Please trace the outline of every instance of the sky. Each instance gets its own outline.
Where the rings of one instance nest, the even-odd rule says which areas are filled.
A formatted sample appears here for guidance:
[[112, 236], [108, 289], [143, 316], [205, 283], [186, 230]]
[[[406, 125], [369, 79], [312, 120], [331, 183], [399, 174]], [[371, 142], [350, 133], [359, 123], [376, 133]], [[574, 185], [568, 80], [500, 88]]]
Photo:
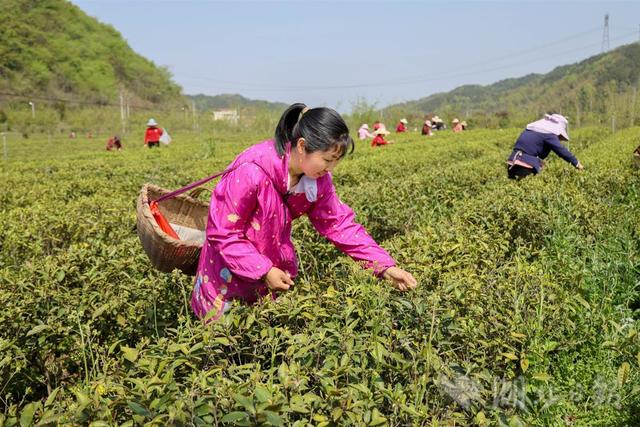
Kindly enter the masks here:
[[136, 52], [169, 70], [186, 94], [208, 94], [236, 93], [249, 98], [288, 103], [303, 102], [310, 106], [329, 106], [345, 113], [362, 101], [376, 108], [395, 103], [418, 99], [434, 93], [448, 91], [465, 84], [486, 84], [531, 73], [546, 73], [558, 66], [573, 63], [602, 52], [605, 14], [609, 13], [609, 45], [611, 49], [640, 40], [640, 1], [444, 1], [297, 1], [130, 0], [71, 0], [86, 13], [116, 28]]

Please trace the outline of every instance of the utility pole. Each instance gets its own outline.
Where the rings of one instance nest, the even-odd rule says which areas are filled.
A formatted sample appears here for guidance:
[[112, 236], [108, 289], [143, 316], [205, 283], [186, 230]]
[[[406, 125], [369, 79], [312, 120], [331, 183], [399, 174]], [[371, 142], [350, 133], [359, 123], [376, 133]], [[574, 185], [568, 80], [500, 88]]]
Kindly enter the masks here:
[[31, 106], [32, 116], [32, 118], [36, 119], [35, 118], [35, 104], [31, 101], [30, 100], [28, 104]]
[[630, 126], [634, 126], [635, 124], [635, 113], [636, 107], [637, 91], [638, 87], [640, 84], [640, 75], [639, 75], [633, 88], [632, 102], [631, 105], [631, 121]]
[[636, 84], [633, 88], [632, 98], [631, 105], [631, 121], [630, 126], [634, 126], [635, 118], [635, 108], [637, 92], [637, 86]]
[[603, 33], [602, 46], [602, 53], [603, 53], [609, 50], [610, 46], [609, 39], [609, 13], [605, 14], [604, 25]]
[[615, 115], [612, 115], [611, 120], [611, 128], [613, 133], [615, 133], [616, 129], [616, 124]]
[[192, 106], [193, 124], [193, 128], [195, 131], [197, 127], [196, 118], [196, 107], [195, 102], [196, 101], [192, 100]]
[[125, 114], [124, 97], [121, 89], [120, 94], [120, 109], [121, 119], [122, 133], [124, 136], [125, 132]]

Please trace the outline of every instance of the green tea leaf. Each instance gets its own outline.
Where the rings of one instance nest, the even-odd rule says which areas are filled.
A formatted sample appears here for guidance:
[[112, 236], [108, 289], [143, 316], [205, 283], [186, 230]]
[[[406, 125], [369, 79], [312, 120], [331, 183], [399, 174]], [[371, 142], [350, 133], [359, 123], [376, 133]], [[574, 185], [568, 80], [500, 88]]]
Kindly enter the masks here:
[[248, 413], [239, 411], [234, 411], [229, 413], [222, 417], [221, 422], [226, 423], [234, 423], [243, 420], [250, 418]]
[[282, 419], [277, 413], [270, 411], [262, 411], [265, 416], [268, 423], [273, 426], [282, 426], [285, 424], [284, 423]]
[[261, 403], [266, 402], [271, 399], [271, 394], [269, 390], [265, 387], [263, 385], [257, 384], [254, 391], [255, 395], [257, 401]]
[[630, 370], [630, 364], [627, 362], [623, 362], [619, 368], [618, 370], [617, 377], [618, 387], [623, 387], [627, 380], [629, 376]]
[[33, 402], [33, 403], [26, 404], [21, 413], [20, 419], [20, 423], [21, 427], [26, 427], [31, 426], [33, 418], [35, 413], [37, 403]]
[[520, 359], [513, 353], [501, 353], [504, 358], [511, 360], [515, 360], [513, 361]]
[[50, 329], [50, 326], [46, 324], [42, 324], [32, 328], [29, 332], [27, 332], [26, 336], [29, 336], [37, 334], [45, 330]]
[[122, 346], [121, 349], [125, 359], [130, 361], [131, 362], [135, 362], [137, 359], [139, 355], [139, 351], [137, 349], [133, 348], [126, 347]]
[[139, 404], [135, 402], [129, 401], [127, 404], [130, 409], [136, 414], [142, 416], [147, 417], [151, 415], [149, 411], [146, 408]]

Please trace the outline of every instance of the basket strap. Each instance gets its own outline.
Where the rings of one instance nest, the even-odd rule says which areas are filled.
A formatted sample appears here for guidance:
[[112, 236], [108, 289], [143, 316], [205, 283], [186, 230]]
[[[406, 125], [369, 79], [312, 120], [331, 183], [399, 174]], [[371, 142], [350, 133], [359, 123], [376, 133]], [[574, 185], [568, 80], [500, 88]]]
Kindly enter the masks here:
[[160, 202], [177, 196], [194, 188], [202, 185], [226, 173], [226, 170], [215, 174], [208, 177], [203, 178], [199, 180], [189, 184], [186, 186], [166, 194], [156, 199], [155, 198], [155, 202]]
[[231, 172], [243, 165], [248, 163], [252, 163], [258, 167], [264, 172], [267, 177], [269, 176], [262, 166], [252, 161], [247, 162], [236, 165], [233, 169], [226, 169], [213, 175], [201, 179], [164, 195], [154, 200], [155, 202], [159, 203], [162, 201], [175, 197], [192, 189], [200, 186], [218, 177]]

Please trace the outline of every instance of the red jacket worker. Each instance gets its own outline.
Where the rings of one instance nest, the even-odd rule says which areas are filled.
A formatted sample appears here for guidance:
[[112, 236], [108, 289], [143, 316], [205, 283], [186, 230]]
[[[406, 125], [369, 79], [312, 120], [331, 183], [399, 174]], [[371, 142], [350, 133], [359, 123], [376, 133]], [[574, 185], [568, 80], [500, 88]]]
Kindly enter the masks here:
[[158, 128], [158, 124], [152, 117], [147, 124], [148, 127], [146, 131], [144, 141], [144, 145], [150, 147], [148, 148], [152, 148], [155, 146], [159, 146], [160, 142], [160, 138], [164, 132], [163, 132], [162, 128]]
[[388, 141], [384, 139], [384, 135], [387, 135], [391, 133], [384, 128], [385, 127], [381, 127], [376, 130], [373, 133], [375, 136], [372, 141], [371, 147], [372, 146], [373, 147], [385, 145], [391, 143], [393, 143], [393, 141]]
[[407, 119], [404, 118], [400, 120], [400, 121], [396, 128], [396, 132], [398, 133], [402, 133], [407, 131], [407, 127], [406, 126], [408, 123]]

